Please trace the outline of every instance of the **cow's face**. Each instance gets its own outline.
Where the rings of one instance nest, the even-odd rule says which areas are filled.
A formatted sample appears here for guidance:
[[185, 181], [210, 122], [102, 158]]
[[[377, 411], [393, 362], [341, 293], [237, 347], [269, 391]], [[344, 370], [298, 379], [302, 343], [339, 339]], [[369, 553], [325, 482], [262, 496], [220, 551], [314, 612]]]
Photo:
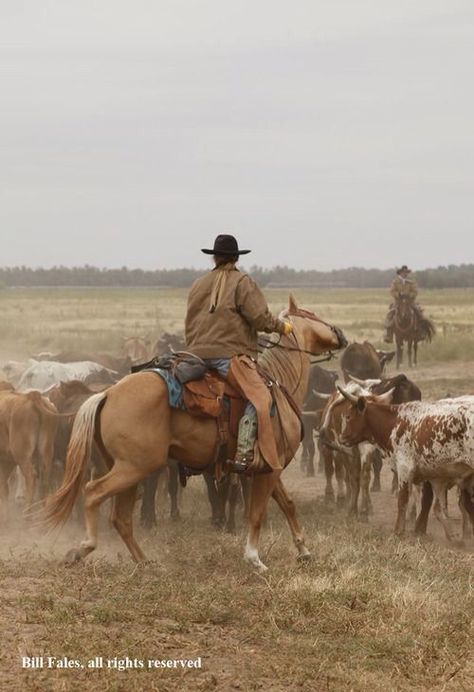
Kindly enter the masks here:
[[365, 397], [361, 396], [356, 398], [356, 402], [350, 402], [350, 405], [345, 405], [341, 418], [341, 430], [340, 437], [341, 441], [344, 445], [351, 446], [358, 444], [365, 441], [371, 441], [371, 435], [367, 424], [366, 415], [366, 411], [367, 405]]
[[342, 388], [338, 388], [350, 405], [344, 413], [341, 423], [341, 442], [346, 445], [351, 446], [364, 442], [374, 442], [374, 438], [368, 416], [370, 406], [375, 404], [387, 406], [391, 403], [394, 391], [393, 389], [380, 396], [369, 395], [367, 396], [357, 396], [347, 393]]

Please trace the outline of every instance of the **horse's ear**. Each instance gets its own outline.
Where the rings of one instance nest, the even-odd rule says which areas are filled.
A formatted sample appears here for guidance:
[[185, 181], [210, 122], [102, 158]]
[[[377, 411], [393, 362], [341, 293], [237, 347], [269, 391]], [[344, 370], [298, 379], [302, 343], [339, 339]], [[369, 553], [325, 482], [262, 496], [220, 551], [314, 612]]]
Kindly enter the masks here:
[[289, 313], [295, 313], [298, 311], [298, 307], [295, 299], [292, 293], [289, 296]]

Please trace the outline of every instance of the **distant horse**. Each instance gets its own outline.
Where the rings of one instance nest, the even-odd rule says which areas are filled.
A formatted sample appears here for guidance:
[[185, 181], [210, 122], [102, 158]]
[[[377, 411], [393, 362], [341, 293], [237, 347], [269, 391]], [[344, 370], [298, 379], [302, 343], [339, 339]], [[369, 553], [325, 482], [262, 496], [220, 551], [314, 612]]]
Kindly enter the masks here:
[[403, 343], [407, 343], [408, 362], [410, 367], [417, 364], [417, 352], [418, 342], [425, 340], [431, 342], [435, 332], [435, 328], [432, 322], [428, 318], [422, 317], [419, 314], [414, 308], [408, 297], [403, 296], [398, 299], [395, 309], [394, 322], [394, 332], [397, 350], [397, 368], [399, 368], [403, 359]]
[[[79, 547], [68, 552], [67, 560], [73, 562], [86, 556], [97, 547], [98, 509], [107, 498], [114, 498], [111, 521], [137, 563], [146, 559], [133, 535], [133, 511], [138, 483], [151, 473], [166, 465], [169, 455], [194, 469], [205, 468], [213, 459], [219, 436], [215, 420], [194, 418], [182, 410], [169, 408], [167, 387], [163, 380], [151, 372], [138, 372], [127, 377], [107, 390], [88, 399], [77, 413], [68, 450], [64, 478], [61, 486], [48, 500], [45, 510], [47, 524], [54, 526], [65, 522], [83, 485], [92, 442], [96, 441], [110, 470], [101, 478], [85, 483], [84, 502], [86, 537]], [[299, 308], [291, 296], [289, 308], [283, 314], [293, 325], [294, 333], [283, 338], [261, 358], [262, 364], [274, 379], [290, 391], [300, 409], [307, 389], [311, 355], [344, 348], [348, 343], [340, 330], [326, 323], [311, 312]], [[297, 519], [294, 505], [281, 480], [281, 469], [253, 476], [248, 518], [249, 526], [245, 557], [255, 568], [266, 569], [259, 556], [258, 547], [260, 531], [270, 496], [274, 498], [287, 518], [300, 559], [307, 559], [310, 555]], [[280, 465], [282, 469], [291, 461], [300, 443], [300, 422], [279, 387], [275, 386], [275, 397], [280, 403], [275, 421], [275, 432]]]

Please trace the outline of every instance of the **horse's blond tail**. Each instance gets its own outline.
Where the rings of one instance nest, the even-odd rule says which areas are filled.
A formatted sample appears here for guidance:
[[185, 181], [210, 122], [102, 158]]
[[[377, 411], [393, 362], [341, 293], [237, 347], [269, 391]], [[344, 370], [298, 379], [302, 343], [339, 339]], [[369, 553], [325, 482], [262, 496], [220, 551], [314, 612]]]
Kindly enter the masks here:
[[44, 520], [46, 525], [53, 527], [65, 523], [72, 511], [75, 502], [83, 483], [91, 453], [91, 449], [94, 436], [96, 416], [99, 408], [106, 397], [106, 392], [100, 392], [87, 399], [79, 409], [75, 418], [67, 451], [64, 476], [60, 487], [46, 501], [44, 511]]

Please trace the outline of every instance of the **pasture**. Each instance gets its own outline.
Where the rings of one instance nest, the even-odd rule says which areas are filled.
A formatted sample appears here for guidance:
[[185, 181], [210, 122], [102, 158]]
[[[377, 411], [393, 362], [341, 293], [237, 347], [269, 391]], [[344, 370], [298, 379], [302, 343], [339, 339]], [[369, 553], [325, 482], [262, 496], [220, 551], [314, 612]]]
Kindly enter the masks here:
[[[304, 690], [469, 690], [474, 688], [474, 634], [473, 543], [460, 550], [448, 546], [434, 518], [430, 517], [427, 540], [416, 539], [410, 532], [403, 540], [392, 535], [396, 501], [390, 492], [391, 472], [384, 467], [381, 493], [371, 495], [375, 511], [368, 524], [347, 521], [343, 510], [323, 503], [323, 477], [303, 478], [297, 457], [283, 475], [295, 501], [314, 560], [306, 565], [297, 565], [288, 529], [276, 505], [271, 505], [262, 539], [262, 557], [271, 570], [264, 575], [254, 573], [243, 561], [244, 530], [241, 511], [237, 536], [217, 532], [209, 523], [210, 511], [201, 478], [193, 478], [181, 496], [181, 522], [170, 521], [167, 504], [160, 507], [159, 527], [148, 534], [139, 528], [138, 537], [151, 562], [136, 568], [117, 535], [109, 530], [104, 516], [99, 550], [82, 565], [66, 569], [59, 560], [82, 532], [74, 525], [48, 535], [28, 525], [11, 504], [7, 525], [0, 527], [0, 688], [7, 690]], [[0, 361], [24, 359], [36, 352], [69, 349], [119, 352], [122, 337], [149, 334], [152, 340], [163, 332], [182, 329], [186, 290], [92, 289], [20, 289], [0, 291]], [[409, 373], [428, 399], [474, 392], [474, 291], [421, 291], [420, 302], [439, 330], [433, 344], [420, 346], [418, 368]], [[388, 291], [303, 289], [294, 291], [298, 302], [343, 329], [349, 341], [368, 339], [382, 348], [382, 326], [388, 303]], [[202, 668], [153, 670], [130, 668], [21, 670], [21, 656], [50, 656], [86, 661], [100, 655], [105, 659], [202, 659]], [[273, 289], [265, 291], [274, 312], [287, 304], [288, 290]], [[458, 518], [454, 491], [450, 493], [450, 513]]]

